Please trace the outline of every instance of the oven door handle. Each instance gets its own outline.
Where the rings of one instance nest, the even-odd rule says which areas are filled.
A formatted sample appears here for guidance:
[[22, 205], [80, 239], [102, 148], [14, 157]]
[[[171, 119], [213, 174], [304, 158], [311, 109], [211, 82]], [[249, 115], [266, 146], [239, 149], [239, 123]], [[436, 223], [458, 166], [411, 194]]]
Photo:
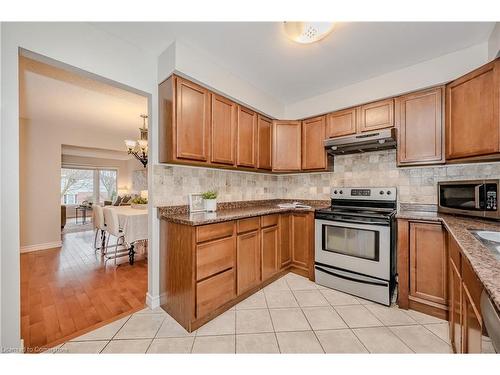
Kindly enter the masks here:
[[335, 273], [335, 272], [330, 271], [318, 266], [315, 266], [316, 271], [317, 270], [333, 276], [347, 280], [365, 284], [367, 284], [379, 286], [388, 286], [388, 282], [381, 282], [362, 280], [356, 279], [351, 277]]

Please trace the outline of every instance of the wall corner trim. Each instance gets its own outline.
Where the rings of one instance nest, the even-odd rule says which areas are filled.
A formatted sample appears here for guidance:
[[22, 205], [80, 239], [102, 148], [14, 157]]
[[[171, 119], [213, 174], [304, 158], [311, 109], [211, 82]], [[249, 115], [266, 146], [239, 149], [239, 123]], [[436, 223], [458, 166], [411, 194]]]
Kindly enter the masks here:
[[20, 252], [22, 253], [26, 253], [50, 249], [57, 248], [62, 246], [62, 241], [54, 241], [56, 242], [51, 242], [39, 244], [24, 246], [21, 247]]

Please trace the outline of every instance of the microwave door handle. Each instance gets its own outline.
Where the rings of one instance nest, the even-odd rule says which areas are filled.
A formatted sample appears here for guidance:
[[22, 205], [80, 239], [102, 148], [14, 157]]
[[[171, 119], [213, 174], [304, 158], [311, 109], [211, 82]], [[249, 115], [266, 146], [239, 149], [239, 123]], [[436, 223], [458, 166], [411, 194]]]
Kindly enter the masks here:
[[475, 193], [474, 200], [475, 208], [478, 209], [480, 209], [481, 208], [480, 203], [480, 191], [484, 186], [484, 184], [479, 184], [475, 186], [475, 190], [474, 195]]

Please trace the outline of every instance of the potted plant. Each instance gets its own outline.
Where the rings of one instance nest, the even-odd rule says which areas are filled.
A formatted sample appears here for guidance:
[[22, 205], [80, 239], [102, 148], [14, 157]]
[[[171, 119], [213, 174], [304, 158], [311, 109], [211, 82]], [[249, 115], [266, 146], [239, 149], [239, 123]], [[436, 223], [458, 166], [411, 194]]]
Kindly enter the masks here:
[[132, 208], [141, 209], [147, 209], [147, 204], [148, 202], [147, 198], [146, 198], [140, 196], [136, 196], [138, 197], [134, 197], [131, 201], [131, 206]]
[[217, 191], [213, 190], [210, 190], [203, 193], [202, 192], [202, 197], [204, 201], [205, 205], [205, 210], [209, 212], [215, 212], [217, 208], [217, 199], [216, 201], [217, 195]]

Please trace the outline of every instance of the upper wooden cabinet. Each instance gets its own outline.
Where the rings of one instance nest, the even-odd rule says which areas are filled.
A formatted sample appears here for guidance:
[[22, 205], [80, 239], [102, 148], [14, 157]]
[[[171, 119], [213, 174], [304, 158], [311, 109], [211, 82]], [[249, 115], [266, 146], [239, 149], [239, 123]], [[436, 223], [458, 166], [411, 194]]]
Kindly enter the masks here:
[[231, 165], [235, 164], [235, 144], [237, 105], [233, 102], [221, 96], [212, 93], [211, 106], [211, 151], [212, 149], [211, 161], [214, 163], [226, 164]]
[[499, 108], [500, 96], [500, 59], [497, 59], [446, 85], [446, 159], [454, 159], [485, 156], [500, 152], [499, 136], [500, 120]]
[[200, 161], [208, 161], [210, 152], [209, 148], [210, 132], [210, 94], [208, 90], [200, 86], [178, 77], [176, 77], [176, 121], [174, 121], [174, 144], [176, 148], [175, 154], [176, 158]]
[[259, 115], [258, 118], [257, 129], [258, 127], [257, 165], [257, 169], [261, 169], [272, 170], [272, 120], [271, 120]]
[[256, 162], [257, 128], [257, 114], [253, 111], [241, 106], [238, 106], [237, 117], [237, 134], [236, 138], [237, 162], [237, 166], [249, 167], [253, 168], [256, 167]]
[[330, 138], [349, 135], [356, 133], [356, 108], [351, 108], [349, 109], [343, 110], [331, 113], [326, 116], [326, 137]]
[[437, 88], [431, 89], [402, 96], [395, 99], [395, 120], [397, 129], [398, 145], [398, 150], [397, 155], [398, 165], [416, 165], [444, 163], [444, 121], [443, 123], [444, 90], [442, 86]]
[[359, 107], [357, 119], [358, 123], [358, 131], [361, 132], [371, 131], [386, 128], [394, 127], [394, 98], [389, 99], [383, 100], [363, 105]]
[[326, 168], [326, 152], [323, 143], [325, 139], [325, 131], [326, 125], [325, 116], [322, 116], [302, 121], [302, 170], [320, 170]]
[[278, 171], [301, 171], [301, 121], [273, 121], [273, 157], [272, 162], [273, 170]]

